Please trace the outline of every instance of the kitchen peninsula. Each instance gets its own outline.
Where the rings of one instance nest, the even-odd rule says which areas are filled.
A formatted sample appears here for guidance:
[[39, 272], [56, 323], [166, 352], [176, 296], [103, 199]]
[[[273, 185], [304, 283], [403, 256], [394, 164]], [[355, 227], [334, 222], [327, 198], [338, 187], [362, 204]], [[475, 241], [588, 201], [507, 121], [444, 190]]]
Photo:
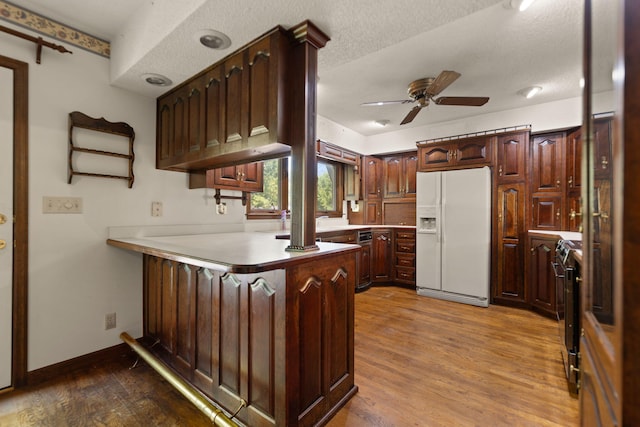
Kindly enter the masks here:
[[290, 252], [285, 250], [290, 241], [276, 239], [270, 233], [245, 233], [241, 232], [158, 237], [113, 238], [107, 244], [143, 254], [144, 318], [144, 337], [141, 341], [159, 358], [231, 414], [246, 401], [236, 418], [252, 426], [315, 425], [325, 423], [357, 390], [354, 381], [354, 293], [357, 277], [358, 245], [319, 242], [317, 251]]

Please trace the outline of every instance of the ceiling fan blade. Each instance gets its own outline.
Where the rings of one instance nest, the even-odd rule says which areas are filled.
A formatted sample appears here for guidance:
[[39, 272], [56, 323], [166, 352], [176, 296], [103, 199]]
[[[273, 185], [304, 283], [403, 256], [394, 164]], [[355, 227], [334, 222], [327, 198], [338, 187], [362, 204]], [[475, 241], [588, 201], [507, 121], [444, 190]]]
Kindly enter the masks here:
[[417, 106], [410, 110], [410, 111], [400, 124], [401, 125], [403, 125], [411, 122], [415, 118], [422, 108], [422, 106]]
[[412, 103], [416, 101], [412, 100], [397, 100], [395, 101], [386, 101], [370, 102], [362, 103], [361, 106], [381, 106], [385, 105], [402, 104]]
[[431, 96], [437, 95], [445, 89], [452, 83], [459, 78], [461, 74], [454, 71], [448, 71], [446, 70], [441, 72], [431, 84], [426, 89], [426, 93]]
[[439, 105], [465, 106], [481, 106], [487, 103], [490, 97], [441, 97], [434, 100], [435, 103]]

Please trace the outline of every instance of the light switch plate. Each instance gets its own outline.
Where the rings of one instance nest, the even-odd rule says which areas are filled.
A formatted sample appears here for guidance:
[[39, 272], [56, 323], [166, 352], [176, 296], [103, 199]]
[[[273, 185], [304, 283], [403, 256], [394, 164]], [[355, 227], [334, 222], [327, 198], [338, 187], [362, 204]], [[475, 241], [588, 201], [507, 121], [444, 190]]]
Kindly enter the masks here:
[[82, 213], [82, 197], [59, 197], [43, 196], [43, 213]]

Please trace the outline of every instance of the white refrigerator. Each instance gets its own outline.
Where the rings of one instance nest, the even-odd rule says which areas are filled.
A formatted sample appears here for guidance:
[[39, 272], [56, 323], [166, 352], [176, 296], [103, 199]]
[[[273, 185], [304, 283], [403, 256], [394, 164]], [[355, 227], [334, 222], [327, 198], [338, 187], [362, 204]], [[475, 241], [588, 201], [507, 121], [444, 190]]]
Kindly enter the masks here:
[[487, 307], [489, 300], [491, 233], [491, 173], [488, 167], [440, 172], [417, 172], [416, 211], [417, 215], [416, 228], [416, 287], [419, 295], [443, 299], [480, 306]]

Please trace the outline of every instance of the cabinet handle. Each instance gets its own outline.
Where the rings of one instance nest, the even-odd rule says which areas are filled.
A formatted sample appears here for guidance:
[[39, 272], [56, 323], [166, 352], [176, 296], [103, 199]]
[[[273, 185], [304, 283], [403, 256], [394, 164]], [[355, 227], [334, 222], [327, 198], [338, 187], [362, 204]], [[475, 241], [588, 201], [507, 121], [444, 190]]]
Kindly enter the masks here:
[[573, 185], [573, 176], [570, 176], [568, 180], [568, 185], [571, 186]]
[[561, 182], [562, 181], [558, 180], [556, 182], [557, 187], [559, 188], [561, 186]]
[[559, 208], [556, 212], [556, 218], [557, 218], [559, 219], [561, 215], [560, 209]]
[[570, 219], [574, 220], [577, 216], [581, 216], [583, 214], [580, 212], [576, 212], [573, 208], [570, 213]]
[[608, 160], [606, 156], [602, 156], [601, 159], [602, 170], [603, 169], [607, 169], [608, 164]]
[[499, 176], [502, 176], [503, 174], [503, 169], [502, 165], [500, 165], [498, 171]]

